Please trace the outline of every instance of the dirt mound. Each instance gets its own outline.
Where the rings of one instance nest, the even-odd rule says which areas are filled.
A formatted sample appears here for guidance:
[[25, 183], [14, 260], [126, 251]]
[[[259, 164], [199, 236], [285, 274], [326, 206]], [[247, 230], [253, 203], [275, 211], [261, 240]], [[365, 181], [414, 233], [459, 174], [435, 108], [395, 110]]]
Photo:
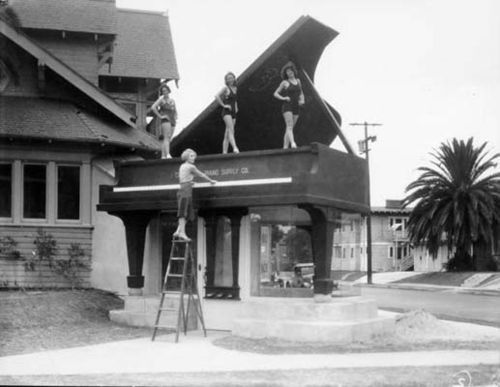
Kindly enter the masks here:
[[396, 317], [395, 332], [395, 338], [410, 342], [415, 341], [450, 340], [454, 341], [487, 340], [500, 340], [500, 331], [496, 328], [440, 320], [424, 310], [415, 310], [400, 315]]

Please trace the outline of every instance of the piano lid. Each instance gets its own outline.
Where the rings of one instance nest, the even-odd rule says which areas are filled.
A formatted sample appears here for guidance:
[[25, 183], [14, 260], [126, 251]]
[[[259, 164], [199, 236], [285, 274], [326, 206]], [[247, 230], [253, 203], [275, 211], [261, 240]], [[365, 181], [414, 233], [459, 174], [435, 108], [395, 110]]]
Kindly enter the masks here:
[[[349, 153], [354, 153], [340, 130], [341, 117], [335, 109], [323, 100], [313, 85], [314, 74], [319, 60], [326, 46], [339, 34], [335, 31], [309, 16], [302, 16], [237, 78], [239, 112], [237, 118], [235, 133], [238, 146], [241, 151], [261, 150], [283, 148], [284, 123], [281, 111], [282, 102], [272, 96], [282, 80], [280, 74], [282, 67], [291, 60], [298, 69], [306, 101], [294, 130], [295, 140], [299, 146], [316, 142], [328, 145], [339, 135]], [[215, 100], [172, 141], [171, 152], [173, 156], [179, 156], [185, 148], [191, 148], [202, 154], [210, 154], [221, 153], [223, 135], [225, 127], [221, 117], [221, 108]], [[224, 74], [220, 73], [221, 80]]]

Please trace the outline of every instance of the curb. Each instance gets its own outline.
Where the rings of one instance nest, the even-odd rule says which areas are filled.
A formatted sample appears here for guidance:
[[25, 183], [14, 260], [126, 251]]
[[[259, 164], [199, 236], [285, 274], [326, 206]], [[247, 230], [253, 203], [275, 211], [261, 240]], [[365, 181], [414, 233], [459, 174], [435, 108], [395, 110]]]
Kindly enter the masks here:
[[397, 283], [377, 284], [352, 283], [352, 286], [361, 287], [386, 288], [400, 289], [409, 290], [415, 290], [436, 292], [437, 291], [450, 292], [464, 294], [471, 294], [491, 296], [500, 296], [500, 290], [485, 289], [471, 288], [466, 288], [450, 286], [429, 285], [425, 284]]

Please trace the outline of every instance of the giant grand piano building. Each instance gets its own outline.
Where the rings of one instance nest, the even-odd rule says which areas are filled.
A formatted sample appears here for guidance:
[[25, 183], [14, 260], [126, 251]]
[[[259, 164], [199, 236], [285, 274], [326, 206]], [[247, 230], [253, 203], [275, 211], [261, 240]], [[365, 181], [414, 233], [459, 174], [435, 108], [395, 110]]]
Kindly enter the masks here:
[[[246, 305], [256, 300], [269, 300], [275, 297], [312, 297], [332, 294], [334, 287], [330, 272], [334, 231], [346, 217], [361, 216], [369, 211], [367, 189], [367, 166], [365, 160], [355, 154], [340, 130], [340, 116], [319, 94], [314, 85], [315, 69], [324, 49], [337, 35], [336, 31], [307, 16], [300, 18], [238, 77], [238, 98], [239, 110], [236, 127], [236, 137], [241, 154], [220, 154], [224, 128], [218, 104], [212, 102], [172, 143], [172, 154], [178, 157], [186, 147], [198, 152], [197, 166], [219, 182], [215, 185], [197, 183], [194, 187], [194, 201], [198, 216], [187, 233], [194, 239], [197, 260], [198, 278], [207, 328], [218, 329], [232, 329], [234, 319]], [[119, 217], [125, 224], [129, 271], [127, 281], [130, 293], [124, 310], [113, 313], [114, 319], [137, 324], [152, 324], [171, 245], [171, 236], [177, 224], [176, 218], [179, 158], [174, 159], [123, 162], [116, 165], [118, 183], [113, 186], [101, 186], [98, 209]], [[294, 131], [298, 149], [282, 149], [284, 126], [280, 102], [272, 96], [281, 81], [280, 70], [290, 60], [297, 66], [304, 91], [306, 102]], [[313, 285], [288, 289], [286, 277], [297, 263], [314, 265]], [[328, 146], [338, 137], [346, 151], [334, 150]]]

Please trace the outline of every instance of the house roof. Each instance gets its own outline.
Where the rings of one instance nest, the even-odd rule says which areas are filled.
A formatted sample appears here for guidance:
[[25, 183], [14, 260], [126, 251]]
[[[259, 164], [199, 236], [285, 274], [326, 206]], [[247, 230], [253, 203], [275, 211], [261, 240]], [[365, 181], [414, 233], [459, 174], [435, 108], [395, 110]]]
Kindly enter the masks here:
[[[235, 135], [239, 149], [243, 151], [281, 148], [283, 144], [284, 125], [281, 110], [282, 103], [272, 96], [281, 81], [280, 71], [287, 62], [292, 61], [298, 69], [306, 101], [294, 130], [295, 139], [298, 145], [308, 145], [314, 142], [330, 145], [338, 135], [349, 153], [353, 153], [352, 147], [347, 143], [346, 138], [342, 135], [340, 126], [341, 118], [337, 111], [320, 97], [313, 83], [315, 71], [319, 60], [325, 48], [339, 33], [309, 16], [302, 16], [286, 31], [238, 77], [238, 117], [236, 122]], [[200, 154], [220, 153], [225, 126], [220, 116], [220, 105], [214, 101], [172, 141], [172, 155], [178, 155], [187, 147], [193, 148]]]
[[19, 17], [21, 24], [23, 28], [43, 29], [106, 34], [116, 34], [117, 29], [116, 22], [116, 8], [114, 0], [9, 0], [9, 4]]
[[121, 147], [134, 148], [152, 152], [160, 151], [159, 142], [147, 133], [119, 122], [108, 122], [82, 109], [70, 102], [57, 100], [34, 98], [0, 96], [0, 137], [7, 138], [38, 139], [48, 139], [63, 141], [106, 144]]
[[103, 76], [112, 76], [146, 78], [179, 79], [169, 21], [168, 17], [163, 13], [118, 9], [117, 36], [115, 42], [112, 64], [110, 70], [108, 66], [103, 66], [98, 73]]
[[4, 21], [0, 19], [0, 34], [5, 36], [20, 47], [36, 58], [42, 64], [48, 67], [80, 91], [99, 105], [130, 126], [134, 126], [136, 117], [132, 115], [112, 98], [53, 55], [49, 52], [33, 41], [23, 33], [13, 28]]

